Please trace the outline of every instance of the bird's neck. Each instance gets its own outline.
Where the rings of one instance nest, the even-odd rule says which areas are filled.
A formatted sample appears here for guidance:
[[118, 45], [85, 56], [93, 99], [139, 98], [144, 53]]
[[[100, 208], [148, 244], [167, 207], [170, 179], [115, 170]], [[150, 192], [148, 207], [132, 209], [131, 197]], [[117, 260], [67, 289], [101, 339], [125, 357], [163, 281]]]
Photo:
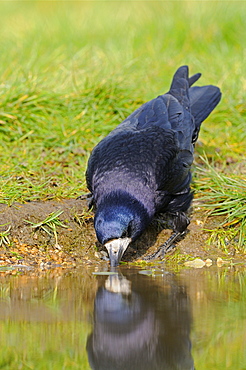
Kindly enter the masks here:
[[133, 229], [132, 236], [132, 240], [135, 240], [144, 230], [150, 222], [152, 218], [150, 214], [144, 205], [138, 200], [128, 193], [120, 190], [121, 191], [112, 191], [104, 196], [101, 200], [99, 204], [97, 204], [97, 214], [101, 210], [105, 211], [108, 210], [108, 213], [114, 214], [118, 212], [119, 213], [124, 214], [132, 220], [132, 225]]

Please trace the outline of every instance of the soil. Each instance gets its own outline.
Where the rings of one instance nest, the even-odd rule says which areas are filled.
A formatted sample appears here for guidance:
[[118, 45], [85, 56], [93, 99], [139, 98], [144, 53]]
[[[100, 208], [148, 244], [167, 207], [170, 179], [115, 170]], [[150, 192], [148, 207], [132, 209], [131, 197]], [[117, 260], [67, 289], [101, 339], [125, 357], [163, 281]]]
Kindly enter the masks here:
[[[25, 204], [15, 203], [10, 206], [0, 203], [0, 271], [10, 268], [12, 269], [20, 267], [26, 269], [38, 267], [43, 269], [57, 267], [74, 267], [80, 264], [98, 264], [107, 259], [106, 250], [97, 242], [93, 224], [93, 213], [88, 212], [87, 199], [68, 199], [60, 201], [30, 202]], [[208, 246], [207, 241], [209, 234], [202, 229], [213, 228], [219, 219], [208, 218], [204, 212], [199, 208], [199, 204], [195, 201], [195, 209], [191, 214], [191, 221], [186, 234], [176, 245], [175, 250], [182, 254], [197, 257], [204, 259], [224, 254], [214, 246]], [[130, 262], [138, 261], [148, 254], [155, 252], [160, 245], [164, 243], [171, 234], [172, 230], [166, 229], [167, 225], [164, 218], [155, 219], [145, 232], [136, 242], [129, 246], [123, 257], [123, 261]], [[63, 212], [58, 217], [63, 226], [56, 226], [57, 240], [51, 228], [34, 227], [34, 225], [46, 219], [48, 215], [59, 210]], [[6, 238], [2, 237], [7, 229]], [[235, 251], [233, 249], [229, 252], [233, 255]]]

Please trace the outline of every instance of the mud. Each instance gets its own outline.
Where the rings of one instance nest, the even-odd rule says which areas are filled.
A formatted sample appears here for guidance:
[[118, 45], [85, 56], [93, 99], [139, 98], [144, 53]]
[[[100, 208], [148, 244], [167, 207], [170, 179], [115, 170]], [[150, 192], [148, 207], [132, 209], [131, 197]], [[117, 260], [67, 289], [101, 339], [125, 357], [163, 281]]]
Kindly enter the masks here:
[[[0, 204], [0, 235], [8, 229], [7, 240], [1, 237], [0, 258], [1, 263], [23, 264], [28, 267], [34, 260], [34, 264], [66, 265], [75, 265], [81, 263], [98, 263], [107, 256], [105, 250], [97, 241], [93, 226], [93, 212], [89, 213], [86, 199], [69, 199], [60, 201], [31, 202], [24, 204], [16, 203], [12, 205]], [[219, 256], [223, 253], [217, 249], [216, 245], [208, 247], [207, 241], [209, 234], [202, 229], [215, 227], [215, 220], [207, 217], [206, 213], [199, 208], [199, 204], [195, 201], [191, 215], [191, 222], [185, 236], [175, 245], [180, 254], [203, 258], [214, 256]], [[130, 263], [140, 260], [146, 255], [155, 251], [170, 235], [172, 231], [168, 229], [165, 219], [161, 218], [154, 220], [138, 241], [130, 245], [122, 260]], [[48, 229], [49, 233], [41, 228], [31, 226], [44, 220], [50, 214], [59, 210], [63, 213], [58, 217], [63, 226], [56, 226], [57, 240], [53, 231]]]

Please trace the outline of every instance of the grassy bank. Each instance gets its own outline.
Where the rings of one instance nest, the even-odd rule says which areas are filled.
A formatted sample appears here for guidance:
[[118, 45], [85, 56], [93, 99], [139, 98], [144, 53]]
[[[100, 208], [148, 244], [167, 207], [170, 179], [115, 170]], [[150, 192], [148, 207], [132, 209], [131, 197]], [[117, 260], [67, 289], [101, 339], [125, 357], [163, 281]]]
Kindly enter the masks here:
[[225, 223], [233, 222], [222, 230], [240, 230], [240, 238], [237, 232], [233, 237], [239, 238], [241, 246], [245, 243], [245, 236], [242, 230], [245, 216], [238, 219], [238, 215], [231, 215], [231, 206], [227, 203], [229, 194], [213, 204], [214, 195], [217, 191], [208, 163], [212, 164], [221, 175], [220, 180], [222, 188], [226, 178], [236, 178], [238, 182], [233, 184], [235, 203], [245, 195], [245, 83], [245, 8], [243, 3], [231, 1], [199, 2], [184, 1], [180, 2], [88, 2], [40, 2], [13, 2], [3, 1], [0, 5], [1, 28], [0, 33], [0, 142], [1, 146], [0, 161], [0, 201], [11, 204], [15, 201], [25, 202], [30, 200], [75, 197], [86, 191], [84, 173], [89, 153], [95, 144], [129, 114], [143, 102], [167, 91], [172, 74], [179, 65], [188, 64], [192, 73], [203, 72], [201, 84], [217, 84], [222, 89], [223, 99], [219, 106], [203, 125], [200, 136], [200, 144], [196, 150], [199, 155], [206, 153], [209, 162], [197, 161], [203, 170], [195, 175], [195, 185], [199, 197], [208, 197], [206, 202], [217, 210], [223, 203], [226, 219]]

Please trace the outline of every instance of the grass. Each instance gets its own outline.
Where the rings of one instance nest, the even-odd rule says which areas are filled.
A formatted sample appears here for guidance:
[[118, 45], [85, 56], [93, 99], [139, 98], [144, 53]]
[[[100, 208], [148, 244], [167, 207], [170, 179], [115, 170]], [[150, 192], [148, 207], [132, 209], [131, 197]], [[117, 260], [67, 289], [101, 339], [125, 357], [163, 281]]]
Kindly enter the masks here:
[[220, 169], [216, 168], [215, 162], [211, 165], [206, 157], [203, 160], [205, 167], [196, 168], [200, 174], [197, 181], [197, 185], [201, 194], [203, 195], [202, 199], [205, 207], [209, 209], [211, 215], [220, 216], [224, 216], [220, 228], [213, 230], [209, 230], [212, 234], [209, 242], [214, 242], [217, 238], [219, 243], [226, 250], [230, 240], [235, 242], [239, 249], [244, 245], [246, 236], [245, 234], [246, 228], [246, 180], [241, 174], [235, 173], [230, 173], [229, 176]]
[[10, 232], [11, 226], [10, 224], [8, 227], [8, 224], [3, 224], [1, 225], [0, 226], [1, 228], [6, 226], [7, 228], [6, 230], [0, 231], [0, 247], [8, 245], [10, 245], [10, 241], [8, 237]]
[[[246, 116], [245, 97], [245, 56], [244, 43], [246, 11], [243, 2], [229, 1], [179, 1], [151, 2], [133, 1], [110, 2], [103, 1], [93, 2], [45, 2], [1, 1], [0, 6], [1, 36], [0, 71], [0, 144], [2, 148], [0, 155], [0, 202], [9, 203], [75, 197], [86, 191], [84, 174], [89, 153], [96, 143], [142, 103], [168, 90], [171, 76], [179, 65], [188, 64], [192, 73], [203, 72], [201, 84], [218, 84], [223, 92], [222, 102], [204, 124], [200, 136], [202, 146], [196, 149], [199, 154], [206, 153], [210, 163], [218, 165], [222, 168], [221, 178], [234, 179], [234, 167], [226, 163], [241, 163], [245, 150], [245, 120]], [[203, 168], [207, 168], [206, 176], [199, 172], [196, 176], [198, 194], [206, 195], [208, 204], [212, 204], [216, 212], [224, 212], [227, 222], [231, 222], [230, 229], [234, 228], [234, 220], [238, 220], [241, 228], [245, 227], [245, 222], [231, 211], [230, 195], [226, 190], [222, 201], [213, 196], [218, 193], [218, 184], [214, 182], [215, 177], [208, 166], [203, 163]], [[242, 180], [240, 173], [237, 177], [239, 191], [234, 194], [234, 209], [237, 210], [237, 200], [245, 196], [240, 185]], [[240, 245], [244, 245], [245, 234], [240, 231]], [[227, 180], [220, 182], [227, 189]], [[245, 172], [245, 162], [241, 168]]]
[[55, 246], [59, 248], [60, 248], [58, 244], [58, 240], [56, 227], [58, 226], [60, 227], [67, 228], [67, 226], [62, 223], [59, 219], [59, 217], [63, 212], [62, 210], [58, 210], [58, 211], [50, 213], [45, 219], [37, 223], [34, 223], [30, 221], [26, 220], [24, 221], [26, 222], [32, 225], [30, 226], [35, 229], [40, 229], [44, 231], [49, 235], [54, 235], [55, 239]]

